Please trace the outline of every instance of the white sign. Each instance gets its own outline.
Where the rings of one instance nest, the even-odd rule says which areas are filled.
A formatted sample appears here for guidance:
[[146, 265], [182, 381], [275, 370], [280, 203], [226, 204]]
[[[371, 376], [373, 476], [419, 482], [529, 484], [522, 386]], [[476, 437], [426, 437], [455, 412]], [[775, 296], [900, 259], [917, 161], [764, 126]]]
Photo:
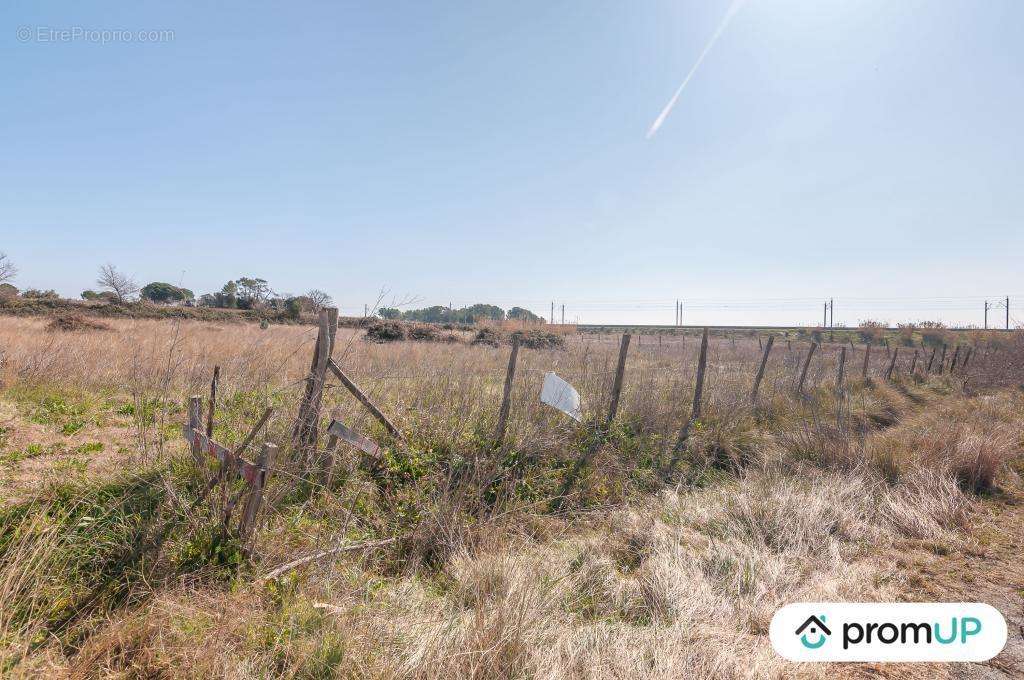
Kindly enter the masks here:
[[992, 606], [982, 603], [797, 603], [784, 606], [776, 612], [770, 624], [769, 635], [774, 650], [788, 660], [803, 662], [912, 662], [985, 661], [999, 654], [1007, 641], [1007, 625], [1001, 613]]
[[578, 422], [581, 421], [581, 399], [577, 391], [568, 383], [552, 372], [546, 372], [540, 398], [541, 402], [560, 410]]

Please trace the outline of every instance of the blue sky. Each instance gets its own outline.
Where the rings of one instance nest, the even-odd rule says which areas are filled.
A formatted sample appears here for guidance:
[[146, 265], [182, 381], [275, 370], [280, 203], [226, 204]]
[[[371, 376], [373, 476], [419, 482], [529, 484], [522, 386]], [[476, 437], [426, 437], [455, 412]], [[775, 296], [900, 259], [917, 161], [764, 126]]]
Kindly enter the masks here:
[[[204, 293], [242, 275], [262, 276], [280, 293], [323, 287], [350, 314], [389, 290], [386, 300], [416, 298], [419, 304], [518, 303], [547, 316], [551, 299], [580, 321], [672, 323], [675, 298], [683, 298], [686, 323], [816, 323], [824, 298], [836, 298], [835, 322], [935, 318], [980, 324], [983, 299], [1019, 294], [1023, 321], [1024, 186], [1024, 40], [1024, 3], [1016, 1], [750, 0], [740, 7], [653, 138], [645, 134], [720, 25], [730, 0], [609, 2], [46, 2], [7, 1], [0, 9], [0, 246], [21, 268], [16, 284], [75, 294], [93, 285], [97, 266], [109, 260], [144, 282], [164, 279]], [[174, 32], [160, 42], [61, 40], [51, 29]]]

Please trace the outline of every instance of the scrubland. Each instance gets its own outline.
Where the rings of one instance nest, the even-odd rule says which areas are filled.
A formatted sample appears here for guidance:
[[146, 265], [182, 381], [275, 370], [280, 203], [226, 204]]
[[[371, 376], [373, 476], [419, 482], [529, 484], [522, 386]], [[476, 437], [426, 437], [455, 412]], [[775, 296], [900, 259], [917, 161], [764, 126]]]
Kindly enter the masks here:
[[[360, 330], [340, 329], [333, 357], [408, 436], [396, 443], [343, 387], [329, 385], [322, 410], [377, 441], [385, 450], [376, 460], [342, 446], [326, 476], [322, 456], [294, 451], [289, 440], [316, 334], [311, 327], [110, 320], [111, 331], [55, 332], [41, 319], [0, 317], [0, 672], [11, 676], [152, 677], [776, 678], [841, 676], [970, 677], [972, 667], [794, 665], [773, 654], [766, 633], [776, 608], [792, 601], [935, 599], [908, 556], [985, 556], [990, 535], [975, 529], [990, 507], [1010, 508], [992, 531], [1019, 531], [1024, 403], [1019, 387], [1024, 345], [1010, 338], [976, 337], [969, 366], [954, 373], [908, 374], [910, 354], [902, 350], [892, 382], [885, 380], [886, 352], [875, 347], [867, 380], [861, 377], [864, 347], [848, 348], [844, 391], [836, 391], [837, 346], [825, 344], [811, 361], [804, 396], [794, 386], [808, 343], [777, 340], [755, 407], [749, 389], [762, 352], [754, 336], [712, 337], [702, 414], [674, 468], [671, 447], [690, 412], [699, 341], [691, 337], [633, 338], [618, 417], [603, 431], [618, 351], [617, 338], [570, 337], [565, 349], [521, 351], [506, 441], [498, 448], [493, 439], [509, 348], [449, 343], [366, 343]], [[262, 437], [280, 446], [261, 523], [250, 546], [219, 530], [219, 500], [195, 504], [208, 471], [196, 469], [180, 435], [189, 395], [205, 393], [215, 364], [222, 370], [213, 437], [236, 445], [266, 406], [277, 409]], [[579, 389], [585, 414], [582, 426], [537, 401], [544, 371], [554, 371]], [[363, 542], [364, 548], [340, 552], [266, 580], [272, 568], [317, 550]], [[583, 451], [594, 451], [563, 499], [558, 498]], [[1015, 677], [1012, 658], [985, 670]]]

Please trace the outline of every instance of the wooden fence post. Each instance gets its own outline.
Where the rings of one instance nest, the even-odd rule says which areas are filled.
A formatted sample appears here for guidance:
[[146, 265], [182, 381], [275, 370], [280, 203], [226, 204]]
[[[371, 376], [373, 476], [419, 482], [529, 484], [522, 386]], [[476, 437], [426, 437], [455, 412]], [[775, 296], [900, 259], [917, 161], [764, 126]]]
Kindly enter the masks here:
[[293, 430], [293, 438], [300, 447], [315, 449], [317, 444], [319, 419], [323, 388], [326, 378], [327, 362], [332, 355], [337, 327], [337, 308], [324, 308], [319, 313], [319, 329], [309, 376], [307, 376], [305, 394]]
[[893, 350], [891, 358], [886, 374], [886, 380], [891, 381], [894, 369], [898, 354], [899, 347], [897, 347]]
[[947, 348], [947, 344], [942, 344], [942, 350], [940, 358], [939, 371], [940, 375], [944, 373], [945, 368], [945, 359]]
[[[202, 428], [202, 398], [199, 396], [191, 396], [189, 402], [188, 421], [191, 432], [199, 432]], [[191, 452], [195, 462], [200, 468], [201, 472], [205, 472], [206, 466], [205, 458], [200, 446], [197, 442], [195, 437], [193, 436], [190, 441]]]
[[918, 358], [919, 350], [915, 349], [912, 360], [910, 371], [910, 375], [913, 376], [915, 375], [915, 371]]
[[961, 345], [957, 344], [949, 367], [949, 372], [953, 373], [956, 367], [960, 351], [960, 346]]
[[843, 391], [843, 386], [845, 366], [846, 356], [846, 346], [841, 346], [837, 375], [836, 388], [837, 395], [842, 395]]
[[517, 358], [519, 350], [519, 336], [513, 334], [512, 341], [512, 347], [509, 359], [503, 392], [503, 396], [499, 412], [498, 422], [495, 437], [498, 447], [502, 446], [506, 430], [507, 421], [510, 410], [510, 402], [516, 368]]
[[973, 347], [969, 346], [967, 349], [963, 362], [961, 364], [961, 372], [965, 371], [967, 367], [968, 362], [972, 355]]
[[756, 373], [751, 395], [751, 403], [756, 406], [760, 383], [762, 381], [766, 366], [774, 341], [774, 335], [769, 335], [766, 345], [763, 349], [763, 354]]
[[[675, 445], [674, 450], [677, 454], [682, 450], [688, 439], [690, 428], [699, 418], [701, 414], [701, 404], [707, 359], [708, 339], [708, 328], [704, 327], [703, 331], [699, 355], [694, 395], [691, 414], [687, 421], [685, 422]], [[673, 463], [673, 468], [678, 459], [674, 458]]]
[[801, 396], [803, 393], [803, 388], [811, 360], [814, 353], [818, 346], [817, 343], [812, 341], [801, 371], [796, 391], [796, 396]]
[[759, 350], [763, 350], [763, 344], [759, 333], [756, 334], [759, 346]]
[[932, 368], [937, 352], [938, 348], [933, 346], [933, 351], [930, 356], [925, 372], [927, 374], [932, 373]]
[[207, 416], [207, 420], [206, 433], [208, 437], [212, 437], [214, 424], [214, 414], [220, 375], [220, 367], [215, 365], [212, 379], [210, 387], [209, 408]]
[[276, 445], [269, 443], [264, 443], [255, 463], [259, 470], [248, 499], [245, 505], [240, 522], [239, 533], [241, 539], [244, 544], [255, 526], [255, 521], [264, 497], [264, 493], [277, 449]]
[[611, 400], [607, 419], [606, 426], [610, 427], [616, 416], [624, 380], [624, 375], [627, 355], [631, 337], [630, 333], [624, 333], [621, 339], [619, 355], [616, 370], [611, 396]]
[[870, 340], [868, 340], [865, 345], [865, 353], [862, 370], [862, 378], [867, 379], [868, 375], [869, 363], [871, 347]]

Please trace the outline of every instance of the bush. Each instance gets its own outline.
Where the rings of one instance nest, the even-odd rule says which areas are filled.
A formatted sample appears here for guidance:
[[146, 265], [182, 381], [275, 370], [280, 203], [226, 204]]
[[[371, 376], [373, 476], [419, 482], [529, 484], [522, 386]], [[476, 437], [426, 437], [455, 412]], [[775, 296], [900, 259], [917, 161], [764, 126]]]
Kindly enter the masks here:
[[555, 333], [537, 330], [530, 330], [528, 331], [516, 331], [511, 335], [519, 337], [521, 346], [532, 349], [563, 349], [565, 345], [564, 337]]
[[67, 313], [54, 317], [47, 327], [51, 331], [69, 332], [100, 331], [107, 331], [111, 330], [110, 326], [96, 321], [91, 320], [79, 315]]
[[507, 336], [496, 329], [489, 327], [479, 329], [471, 344], [476, 345], [485, 345], [493, 347], [497, 347], [500, 345], [509, 341]]
[[883, 322], [871, 320], [866, 320], [859, 323], [858, 333], [862, 341], [866, 343], [876, 343], [880, 342], [884, 335], [884, 331], [888, 324]]

